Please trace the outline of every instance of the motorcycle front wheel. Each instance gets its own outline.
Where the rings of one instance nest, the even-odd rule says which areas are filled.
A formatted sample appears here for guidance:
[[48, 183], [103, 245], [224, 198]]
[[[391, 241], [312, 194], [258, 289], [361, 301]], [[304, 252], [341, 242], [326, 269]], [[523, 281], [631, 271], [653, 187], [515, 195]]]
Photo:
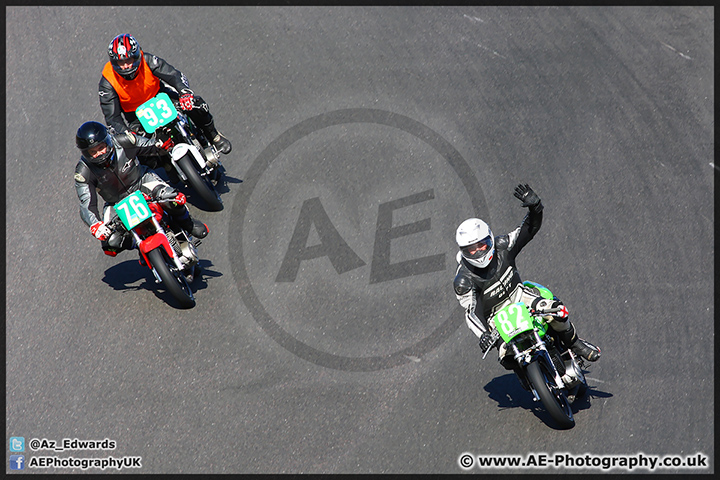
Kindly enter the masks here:
[[528, 379], [538, 394], [545, 408], [553, 419], [563, 428], [568, 429], [574, 427], [575, 422], [571, 407], [565, 393], [558, 389], [554, 384], [554, 377], [550, 369], [542, 358], [538, 358], [528, 364], [526, 368]]
[[193, 155], [189, 152], [176, 161], [187, 178], [191, 188], [201, 197], [211, 211], [219, 211], [223, 209], [223, 203], [211, 180], [199, 174], [196, 168], [194, 159], [190, 156]]
[[195, 306], [195, 299], [188, 283], [182, 272], [178, 270], [172, 259], [169, 258], [161, 246], [150, 251], [147, 255], [150, 262], [160, 277], [166, 289], [178, 302], [182, 308], [191, 308]]

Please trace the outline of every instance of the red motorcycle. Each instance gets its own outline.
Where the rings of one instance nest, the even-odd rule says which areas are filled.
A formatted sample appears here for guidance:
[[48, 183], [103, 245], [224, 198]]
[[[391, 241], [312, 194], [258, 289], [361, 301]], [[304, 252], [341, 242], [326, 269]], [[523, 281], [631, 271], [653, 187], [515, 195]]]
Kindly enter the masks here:
[[138, 190], [115, 204], [114, 209], [118, 217], [107, 224], [111, 231], [129, 232], [133, 237], [141, 256], [140, 262], [150, 267], [157, 283], [162, 283], [170, 294], [176, 299], [182, 308], [193, 308], [196, 302], [190, 284], [199, 272], [197, 247], [200, 243], [199, 239], [193, 240], [192, 235], [173, 223], [171, 218], [160, 205], [173, 201], [175, 196], [171, 199], [153, 199]]

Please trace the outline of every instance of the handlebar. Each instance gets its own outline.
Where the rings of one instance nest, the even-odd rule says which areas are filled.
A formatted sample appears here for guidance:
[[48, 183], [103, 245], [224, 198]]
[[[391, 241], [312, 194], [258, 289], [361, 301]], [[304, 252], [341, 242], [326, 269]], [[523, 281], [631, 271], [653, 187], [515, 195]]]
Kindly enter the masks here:
[[562, 308], [552, 308], [548, 309], [542, 310], [537, 309], [535, 310], [531, 310], [531, 314], [534, 315], [543, 315], [547, 314], [556, 313], [562, 311]]
[[110, 222], [106, 223], [106, 226], [113, 232], [125, 230], [125, 228], [121, 221], [119, 217], [114, 217]]

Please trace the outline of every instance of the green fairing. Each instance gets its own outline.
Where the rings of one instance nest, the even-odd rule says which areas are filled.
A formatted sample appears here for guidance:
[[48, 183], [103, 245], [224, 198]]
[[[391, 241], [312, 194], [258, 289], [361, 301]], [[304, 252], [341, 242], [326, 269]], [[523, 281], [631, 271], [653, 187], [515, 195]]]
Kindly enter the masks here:
[[550, 290], [543, 286], [537, 283], [529, 281], [523, 281], [523, 285], [536, 288], [539, 292], [542, 297], [549, 300], [553, 300], [554, 296]]
[[547, 326], [541, 318], [531, 316], [527, 306], [523, 302], [513, 304], [509, 305], [499, 311], [493, 318], [498, 332], [505, 343], [509, 343], [514, 337], [523, 332], [536, 328], [541, 338], [546, 333]]
[[[514, 337], [523, 331], [527, 331], [522, 329], [511, 332], [511, 337], [504, 331], [496, 320], [499, 313], [503, 311], [509, 311], [510, 305], [509, 305], [498, 312], [493, 319], [496, 323], [496, 327], [502, 338], [505, 343], [509, 343]], [[540, 317], [532, 316], [531, 317], [528, 310], [526, 318], [531, 321], [533, 326], [538, 329], [538, 335], [543, 338], [548, 328], [547, 323]], [[535, 288], [543, 298], [550, 300], [554, 300], [555, 298], [552, 292], [547, 288], [540, 284], [530, 281], [524, 281], [523, 284], [528, 287]], [[528, 307], [522, 304], [525, 309]]]
[[536, 327], [537, 327], [538, 331], [538, 335], [542, 338], [545, 334], [547, 330], [548, 327], [546, 322], [540, 317], [533, 317], [533, 322]]

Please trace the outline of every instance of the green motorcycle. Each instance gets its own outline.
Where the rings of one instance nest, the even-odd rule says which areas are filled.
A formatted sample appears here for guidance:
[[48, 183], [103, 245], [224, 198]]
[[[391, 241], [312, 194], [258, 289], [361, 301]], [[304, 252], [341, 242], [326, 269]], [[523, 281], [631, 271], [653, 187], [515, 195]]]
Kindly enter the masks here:
[[[543, 317], [560, 311], [560, 309], [532, 310], [521, 301], [506, 306], [497, 312], [491, 320], [495, 327], [492, 346], [500, 339], [506, 344], [508, 355], [512, 355], [519, 367], [514, 370], [524, 388], [532, 393], [535, 401], [540, 401], [553, 419], [563, 428], [572, 428], [575, 424], [571, 404], [575, 399], [584, 395], [588, 387], [583, 371], [584, 360], [562, 345], [555, 333], [547, 324]], [[537, 283], [526, 281], [524, 285], [538, 290], [543, 297], [550, 300], [556, 298], [547, 288]], [[489, 349], [484, 352], [483, 359], [488, 354]]]

